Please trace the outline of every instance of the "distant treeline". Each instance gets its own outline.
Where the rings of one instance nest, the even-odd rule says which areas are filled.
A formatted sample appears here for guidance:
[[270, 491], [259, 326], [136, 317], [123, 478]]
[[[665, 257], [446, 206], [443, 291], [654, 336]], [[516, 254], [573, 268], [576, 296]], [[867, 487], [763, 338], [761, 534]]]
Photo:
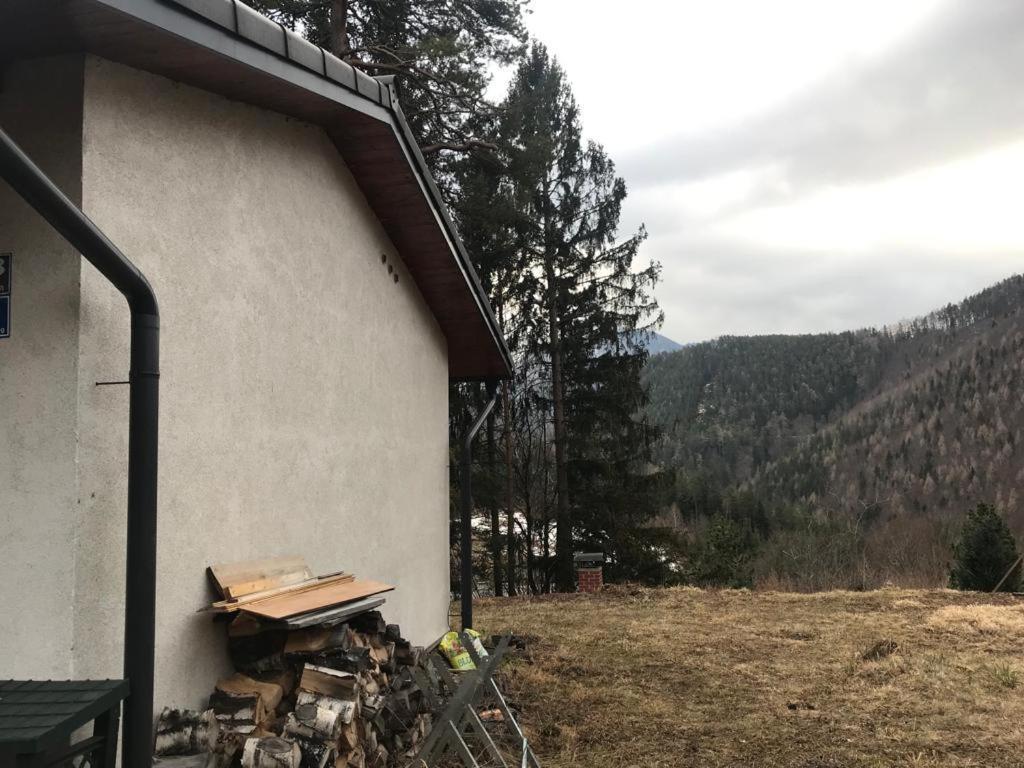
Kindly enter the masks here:
[[925, 586], [945, 584], [954, 541], [968, 511], [981, 501], [995, 504], [1017, 535], [1024, 533], [1024, 515], [1017, 490], [1024, 478], [1020, 452], [1024, 426], [1024, 401], [1019, 395], [1024, 357], [1024, 278], [1017, 276], [923, 318], [884, 328], [845, 333], [798, 336], [727, 337], [650, 359], [643, 374], [651, 396], [647, 414], [660, 431], [654, 457], [672, 476], [661, 521], [679, 534], [678, 572], [682, 580], [812, 589], [833, 587], [868, 588], [889, 582]]

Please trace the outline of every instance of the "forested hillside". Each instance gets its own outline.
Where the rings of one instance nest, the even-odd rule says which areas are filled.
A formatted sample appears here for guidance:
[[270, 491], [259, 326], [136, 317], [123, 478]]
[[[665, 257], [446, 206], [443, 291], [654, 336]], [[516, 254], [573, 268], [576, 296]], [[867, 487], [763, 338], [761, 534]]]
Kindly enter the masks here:
[[649, 417], [662, 430], [656, 457], [675, 477], [669, 493], [670, 520], [685, 531], [692, 575], [697, 581], [779, 581], [790, 586], [871, 586], [889, 580], [917, 584], [940, 583], [945, 577], [950, 543], [966, 510], [981, 500], [996, 503], [1018, 533], [1024, 533], [1024, 512], [1018, 511], [1018, 487], [1024, 479], [1021, 451], [1024, 410], [1019, 393], [1024, 352], [1024, 277], [1013, 277], [960, 303], [888, 328], [803, 336], [727, 337], [651, 358], [644, 371], [650, 394]]

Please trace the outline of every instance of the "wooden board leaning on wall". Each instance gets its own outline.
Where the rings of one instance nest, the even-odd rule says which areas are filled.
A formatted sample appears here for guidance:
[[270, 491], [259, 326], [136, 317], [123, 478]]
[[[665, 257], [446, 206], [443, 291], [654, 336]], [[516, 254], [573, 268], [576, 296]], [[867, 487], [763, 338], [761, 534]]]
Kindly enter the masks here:
[[354, 575], [340, 571], [314, 577], [303, 557], [290, 556], [209, 566], [208, 573], [222, 599], [201, 610], [217, 613], [233, 613], [241, 611], [259, 618], [281, 620], [363, 599], [392, 590], [392, 586], [369, 580], [356, 580]]

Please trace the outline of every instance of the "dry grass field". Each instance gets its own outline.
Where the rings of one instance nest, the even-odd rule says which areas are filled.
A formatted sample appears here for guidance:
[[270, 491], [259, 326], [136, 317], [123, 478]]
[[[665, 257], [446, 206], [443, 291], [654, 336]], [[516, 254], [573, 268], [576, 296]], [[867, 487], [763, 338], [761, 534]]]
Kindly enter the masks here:
[[505, 665], [504, 684], [546, 768], [569, 766], [646, 766], [833, 768], [1024, 766], [1024, 602], [1013, 597], [951, 592], [892, 590], [807, 594], [669, 589], [613, 588], [595, 596], [573, 595], [482, 600], [476, 624], [486, 633], [513, 632], [528, 638], [528, 648]]

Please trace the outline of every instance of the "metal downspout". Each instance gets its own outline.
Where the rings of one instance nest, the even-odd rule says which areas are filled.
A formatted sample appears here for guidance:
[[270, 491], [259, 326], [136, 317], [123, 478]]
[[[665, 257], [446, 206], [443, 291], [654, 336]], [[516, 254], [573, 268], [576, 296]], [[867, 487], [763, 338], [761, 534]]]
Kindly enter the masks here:
[[129, 695], [125, 706], [122, 736], [122, 768], [145, 768], [152, 763], [152, 748], [156, 569], [159, 347], [159, 311], [156, 297], [146, 278], [56, 186], [0, 128], [0, 177], [95, 267], [125, 296], [131, 312], [129, 438], [124, 674], [129, 683]]
[[490, 398], [463, 438], [461, 457], [460, 489], [460, 566], [461, 628], [464, 630], [473, 626], [472, 607], [473, 590], [472, 543], [472, 490], [471, 486], [472, 468], [472, 442], [495, 405], [498, 397], [496, 382], [487, 382], [487, 388]]

